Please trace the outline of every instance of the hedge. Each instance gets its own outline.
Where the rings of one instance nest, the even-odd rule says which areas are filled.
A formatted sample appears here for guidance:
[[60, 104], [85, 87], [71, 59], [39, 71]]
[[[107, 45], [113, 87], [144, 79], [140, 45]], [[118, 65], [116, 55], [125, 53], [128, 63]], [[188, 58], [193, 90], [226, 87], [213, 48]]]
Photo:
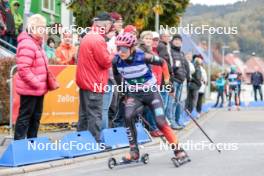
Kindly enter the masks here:
[[11, 68], [15, 65], [15, 58], [0, 58], [0, 124], [5, 124], [9, 123], [9, 96], [10, 98], [9, 91], [9, 85], [7, 82], [7, 81], [9, 78]]

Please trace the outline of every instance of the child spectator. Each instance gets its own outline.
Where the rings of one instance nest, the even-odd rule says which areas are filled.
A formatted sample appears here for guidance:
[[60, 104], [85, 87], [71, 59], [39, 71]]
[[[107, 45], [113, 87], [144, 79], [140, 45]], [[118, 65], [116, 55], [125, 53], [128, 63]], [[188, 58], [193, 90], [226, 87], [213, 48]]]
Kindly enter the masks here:
[[65, 32], [63, 35], [63, 39], [60, 45], [56, 50], [56, 60], [57, 60], [59, 64], [64, 65], [71, 65], [75, 64], [76, 57], [77, 51], [76, 47], [72, 44], [72, 34], [68, 32]]
[[217, 100], [214, 106], [215, 107], [217, 107], [219, 102], [220, 97], [221, 99], [220, 107], [223, 107], [224, 99], [224, 92], [225, 84], [225, 80], [222, 74], [220, 72], [218, 75], [218, 79], [217, 77], [216, 81], [215, 85], [216, 83], [217, 96]]

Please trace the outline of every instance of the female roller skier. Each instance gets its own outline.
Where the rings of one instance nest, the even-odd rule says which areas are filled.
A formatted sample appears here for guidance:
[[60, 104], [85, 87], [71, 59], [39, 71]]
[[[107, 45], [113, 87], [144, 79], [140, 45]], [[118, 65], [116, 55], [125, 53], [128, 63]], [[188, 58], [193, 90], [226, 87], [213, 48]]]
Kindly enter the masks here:
[[125, 125], [127, 129], [127, 133], [129, 141], [130, 149], [129, 153], [123, 160], [133, 161], [138, 160], [140, 156], [138, 147], [136, 130], [135, 125], [135, 120], [137, 117], [137, 109], [142, 106], [148, 106], [153, 113], [159, 129], [164, 135], [166, 139], [170, 145], [175, 155], [174, 159], [182, 161], [188, 157], [187, 153], [179, 147], [177, 138], [173, 131], [167, 122], [164, 114], [164, 110], [162, 100], [158, 90], [152, 88], [156, 86], [156, 80], [151, 71], [149, 64], [163, 65], [163, 60], [157, 56], [145, 53], [141, 50], [135, 47], [137, 40], [135, 36], [129, 33], [123, 33], [118, 36], [116, 42], [118, 52], [117, 53], [113, 61], [113, 65], [114, 71], [115, 76], [121, 76], [126, 86], [125, 96], [124, 100], [125, 121]]

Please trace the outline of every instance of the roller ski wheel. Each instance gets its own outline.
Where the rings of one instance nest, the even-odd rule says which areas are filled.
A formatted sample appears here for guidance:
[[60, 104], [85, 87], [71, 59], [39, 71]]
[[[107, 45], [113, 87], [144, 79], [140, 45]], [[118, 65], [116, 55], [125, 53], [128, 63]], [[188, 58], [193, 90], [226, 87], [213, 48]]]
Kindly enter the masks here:
[[171, 160], [173, 163], [175, 167], [179, 167], [184, 164], [190, 162], [191, 162], [191, 160], [187, 154], [186, 152], [182, 151], [180, 151], [185, 153], [185, 156], [180, 157], [176, 157], [176, 156], [172, 158], [171, 159]]
[[139, 158], [137, 159], [133, 159], [129, 158], [129, 160], [127, 156], [126, 157], [122, 157], [121, 161], [119, 161], [117, 162], [115, 158], [110, 158], [108, 161], [108, 165], [109, 169], [112, 169], [117, 166], [125, 165], [134, 163], [138, 163], [142, 162], [144, 164], [148, 164], [149, 162], [149, 154], [146, 153], [144, 154]]
[[141, 157], [141, 161], [145, 164], [148, 164], [149, 162], [149, 154], [145, 153], [147, 154], [145, 154]]
[[108, 165], [109, 169], [113, 169], [117, 164], [116, 159], [114, 158], [110, 158], [108, 161]]

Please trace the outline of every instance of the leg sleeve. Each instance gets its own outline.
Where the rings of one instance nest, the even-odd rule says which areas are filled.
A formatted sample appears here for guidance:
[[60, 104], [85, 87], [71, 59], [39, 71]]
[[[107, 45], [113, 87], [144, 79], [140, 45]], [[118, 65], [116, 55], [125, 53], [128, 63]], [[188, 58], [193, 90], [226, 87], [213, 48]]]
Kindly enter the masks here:
[[137, 138], [137, 134], [135, 124], [135, 120], [137, 116], [136, 111], [136, 109], [140, 107], [141, 106], [143, 106], [141, 102], [135, 98], [129, 96], [125, 98], [124, 103], [124, 110], [125, 124], [127, 132], [128, 139], [129, 141], [130, 149], [133, 150], [134, 148], [138, 148]]

